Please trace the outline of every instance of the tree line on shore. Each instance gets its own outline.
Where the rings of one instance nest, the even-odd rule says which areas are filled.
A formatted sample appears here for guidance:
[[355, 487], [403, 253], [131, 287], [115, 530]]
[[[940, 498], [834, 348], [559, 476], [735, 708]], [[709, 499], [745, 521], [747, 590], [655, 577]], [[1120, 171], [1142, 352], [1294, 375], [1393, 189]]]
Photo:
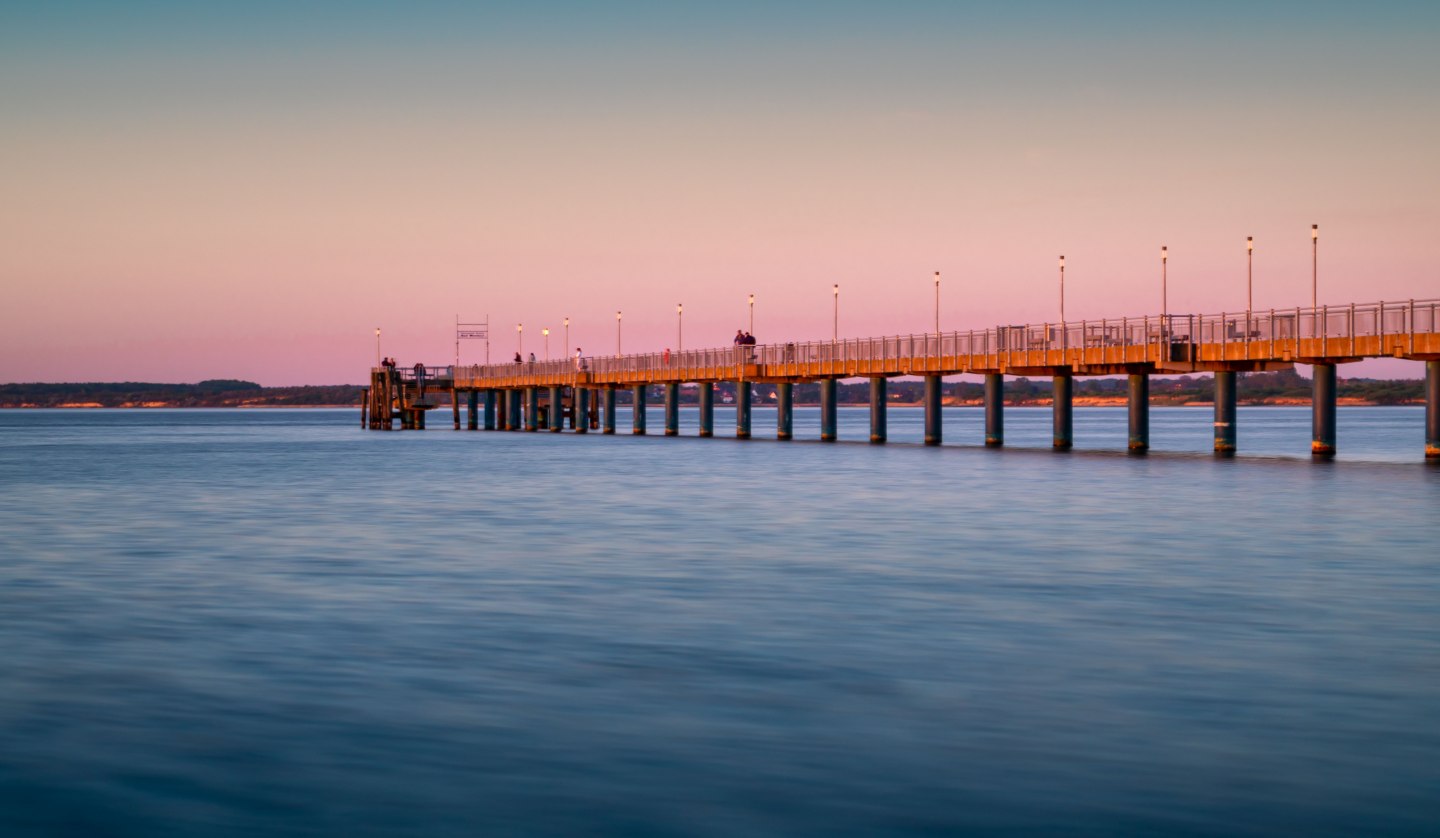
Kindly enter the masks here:
[[[125, 382], [85, 383], [26, 383], [0, 384], [0, 408], [119, 407], [278, 407], [359, 406], [364, 388], [358, 385], [267, 387], [248, 381], [218, 379], [189, 384]], [[1291, 370], [1240, 375], [1237, 390], [1239, 402], [1252, 404], [1300, 402], [1309, 399], [1311, 382]], [[1338, 396], [1352, 402], [1387, 405], [1424, 403], [1423, 380], [1340, 379]], [[1177, 405], [1214, 400], [1213, 376], [1206, 375], [1152, 378], [1150, 388], [1154, 403]], [[1005, 400], [1012, 404], [1042, 403], [1051, 398], [1051, 380], [1019, 377], [1005, 380]], [[1075, 381], [1075, 397], [1082, 399], [1119, 399], [1125, 397], [1127, 384], [1124, 378], [1084, 378]], [[943, 393], [948, 403], [978, 403], [983, 397], [983, 385], [977, 382], [946, 382]], [[919, 402], [923, 397], [923, 383], [917, 380], [891, 380], [887, 394], [891, 402]], [[844, 404], [868, 404], [870, 387], [867, 381], [841, 382], [838, 400]], [[819, 402], [818, 383], [796, 384], [794, 399], [801, 404]], [[728, 381], [717, 386], [720, 401], [735, 396], [735, 384]], [[761, 401], [769, 401], [774, 385], [756, 384]], [[682, 388], [682, 403], [695, 403], [698, 398], [694, 388]], [[631, 392], [621, 389], [618, 401], [628, 404]], [[662, 398], [662, 388], [656, 388], [652, 398]]]

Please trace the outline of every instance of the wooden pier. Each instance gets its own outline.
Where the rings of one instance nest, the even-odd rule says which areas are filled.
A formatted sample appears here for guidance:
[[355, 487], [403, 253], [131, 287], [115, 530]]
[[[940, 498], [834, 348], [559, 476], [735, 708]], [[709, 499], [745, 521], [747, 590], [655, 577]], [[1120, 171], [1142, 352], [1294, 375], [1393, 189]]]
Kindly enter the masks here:
[[750, 383], [777, 385], [777, 439], [791, 438], [793, 384], [818, 381], [821, 395], [821, 439], [836, 440], [837, 381], [865, 377], [871, 381], [871, 442], [886, 440], [886, 379], [917, 375], [925, 380], [925, 443], [941, 443], [941, 378], [974, 373], [985, 377], [986, 446], [1003, 446], [1003, 376], [1052, 376], [1055, 449], [1072, 447], [1072, 383], [1075, 376], [1127, 375], [1129, 379], [1129, 449], [1140, 454], [1149, 449], [1149, 376], [1209, 372], [1215, 375], [1215, 452], [1225, 456], [1236, 452], [1236, 374], [1292, 368], [1296, 363], [1313, 366], [1312, 454], [1323, 459], [1336, 453], [1336, 367], [1367, 358], [1393, 357], [1426, 363], [1426, 458], [1440, 460], [1440, 299], [1202, 315], [1174, 314], [997, 327], [975, 331], [785, 343], [523, 363], [451, 367], [375, 368], [362, 412], [363, 428], [425, 428], [425, 414], [439, 405], [436, 394], [449, 393], [455, 428], [461, 427], [461, 401], [466, 401], [467, 428], [494, 430], [562, 430], [615, 432], [615, 392], [622, 387], [634, 390], [633, 433], [646, 434], [644, 405], [648, 388], [662, 386], [665, 392], [665, 434], [678, 434], [679, 387], [683, 383], [699, 384], [700, 436], [713, 436], [714, 383], [736, 381], [736, 437], [750, 438]]

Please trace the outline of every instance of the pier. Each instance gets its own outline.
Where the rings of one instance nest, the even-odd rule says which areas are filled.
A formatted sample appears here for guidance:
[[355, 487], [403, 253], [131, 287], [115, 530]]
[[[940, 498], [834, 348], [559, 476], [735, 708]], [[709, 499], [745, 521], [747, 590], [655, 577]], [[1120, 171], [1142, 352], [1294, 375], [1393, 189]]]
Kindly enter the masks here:
[[1425, 458], [1440, 462], [1440, 299], [1202, 315], [1174, 314], [995, 327], [983, 330], [758, 345], [507, 364], [373, 369], [362, 411], [361, 426], [372, 429], [424, 429], [426, 413], [442, 405], [439, 396], [448, 393], [456, 430], [462, 426], [461, 403], [466, 405], [465, 427], [472, 430], [616, 432], [616, 390], [633, 391], [632, 434], [646, 434], [646, 396], [652, 386], [664, 388], [664, 435], [677, 435], [680, 385], [699, 385], [699, 436], [714, 436], [714, 384], [736, 382], [736, 438], [751, 438], [751, 384], [775, 384], [777, 391], [777, 440], [793, 437], [793, 385], [819, 383], [821, 440], [837, 440], [837, 382], [843, 379], [870, 379], [870, 442], [886, 442], [886, 379], [901, 375], [924, 380], [924, 442], [942, 444], [941, 379], [966, 373], [984, 376], [985, 446], [1004, 446], [1003, 376], [1050, 376], [1053, 382], [1053, 447], [1061, 452], [1072, 448], [1073, 379], [1080, 376], [1128, 376], [1128, 450], [1138, 454], [1149, 450], [1149, 376], [1214, 373], [1214, 451], [1220, 457], [1238, 452], [1237, 374], [1288, 369], [1297, 364], [1313, 366], [1311, 454], [1318, 459], [1332, 458], [1337, 452], [1337, 366], [1379, 356], [1424, 362], [1426, 371]]

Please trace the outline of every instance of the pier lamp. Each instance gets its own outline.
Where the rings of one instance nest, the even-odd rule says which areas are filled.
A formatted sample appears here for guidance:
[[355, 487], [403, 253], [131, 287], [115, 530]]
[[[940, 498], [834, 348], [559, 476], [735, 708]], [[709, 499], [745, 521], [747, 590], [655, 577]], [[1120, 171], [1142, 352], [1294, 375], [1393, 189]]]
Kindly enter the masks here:
[[545, 360], [549, 361], [548, 340], [548, 336], [550, 331], [547, 327], [542, 329], [542, 334], [544, 338], [545, 356]]
[[1161, 337], [1165, 338], [1168, 333], [1168, 247], [1162, 245], [1161, 249], [1162, 269], [1162, 306], [1161, 329]]
[[752, 292], [748, 297], [749, 313], [749, 327], [748, 331], [753, 335], [754, 323], [754, 310], [755, 296]]
[[940, 272], [936, 271], [934, 274], [935, 300], [935, 331], [938, 339], [940, 332]]
[[621, 331], [622, 311], [617, 310], [616, 314], [617, 328], [617, 356], [621, 354]]
[[570, 317], [565, 317], [563, 322], [565, 331], [565, 346], [564, 350], [567, 354], [570, 349], [570, 343], [568, 334], [570, 323]]
[[1318, 273], [1318, 224], [1312, 224], [1311, 236], [1312, 238], [1312, 309], [1318, 309], [1318, 285], [1317, 281]]
[[683, 350], [683, 304], [677, 303], [677, 354]]
[[377, 326], [375, 330], [376, 346], [376, 366], [377, 368], [381, 366], [381, 341], [380, 343], [381, 329]]
[[1060, 303], [1060, 321], [1063, 329], [1065, 322], [1065, 301], [1064, 286], [1065, 256], [1059, 255], [1059, 281]]
[[517, 323], [517, 351], [523, 355], [523, 323]]
[[1247, 236], [1247, 242], [1246, 242], [1247, 254], [1247, 331], [1249, 327], [1248, 321], [1253, 310], [1253, 253], [1254, 247], [1253, 240], [1253, 236]]
[[832, 343], [838, 342], [838, 283], [833, 285], [834, 307], [834, 312], [832, 338]]

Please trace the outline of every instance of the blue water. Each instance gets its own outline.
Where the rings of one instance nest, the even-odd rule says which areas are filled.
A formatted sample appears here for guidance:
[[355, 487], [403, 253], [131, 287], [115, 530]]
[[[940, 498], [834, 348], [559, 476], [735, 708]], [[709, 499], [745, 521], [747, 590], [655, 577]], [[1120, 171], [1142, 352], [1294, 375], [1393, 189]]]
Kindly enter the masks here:
[[[1241, 410], [1239, 459], [1212, 459], [1208, 410], [1154, 410], [1154, 456], [1121, 455], [1126, 436], [1123, 410], [1076, 410], [1077, 453], [1049, 453], [1049, 411], [1009, 410], [1006, 451], [981, 449], [978, 410], [947, 410], [945, 447], [661, 438], [655, 410], [649, 437], [452, 432], [442, 412], [427, 432], [362, 433], [355, 411], [4, 411], [0, 424], [0, 835], [912, 834], [942, 832], [1217, 835], [1436, 834], [1440, 812], [1440, 469], [1424, 467], [1421, 410], [1341, 409], [1340, 462], [1309, 463], [1307, 410]], [[892, 440], [919, 439], [919, 411], [891, 410]], [[866, 439], [866, 412], [842, 410], [841, 438]], [[797, 436], [816, 437], [814, 411], [797, 410]], [[774, 414], [756, 410], [756, 436], [769, 435]]]

